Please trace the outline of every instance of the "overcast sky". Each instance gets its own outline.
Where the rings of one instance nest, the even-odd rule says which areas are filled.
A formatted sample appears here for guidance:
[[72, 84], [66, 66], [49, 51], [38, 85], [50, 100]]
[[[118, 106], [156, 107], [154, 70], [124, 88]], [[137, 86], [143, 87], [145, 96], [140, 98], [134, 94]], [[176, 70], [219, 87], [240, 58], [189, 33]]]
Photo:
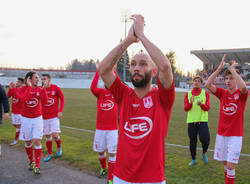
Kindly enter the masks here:
[[[202, 63], [195, 56], [190, 54], [190, 50], [211, 49], [250, 48], [250, 13], [249, 9], [250, 5], [250, 1], [246, 0], [239, 0], [235, 1], [225, 0], [143, 0], [75, 0], [0, 0], [0, 66], [19, 67], [47, 67], [51, 66], [56, 68], [63, 67], [72, 60], [76, 58], [80, 60], [87, 59], [98, 59], [102, 60], [111, 49], [118, 44], [120, 39], [124, 37], [124, 25], [121, 21], [122, 12], [127, 9], [132, 13], [139, 13], [144, 15], [146, 22], [145, 33], [148, 38], [154, 43], [165, 53], [171, 51], [175, 51], [177, 56], [177, 63], [184, 72], [188, 71], [192, 71], [196, 68], [202, 68]], [[130, 55], [143, 48], [141, 44], [134, 44], [128, 50]], [[129, 28], [132, 23], [128, 23]]]

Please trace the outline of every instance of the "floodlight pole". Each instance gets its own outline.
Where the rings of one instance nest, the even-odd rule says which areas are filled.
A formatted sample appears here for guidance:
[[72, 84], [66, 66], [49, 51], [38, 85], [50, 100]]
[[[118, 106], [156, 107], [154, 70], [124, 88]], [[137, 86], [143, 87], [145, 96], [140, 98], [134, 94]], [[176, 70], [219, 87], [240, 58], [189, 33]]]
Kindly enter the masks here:
[[[125, 26], [125, 35], [124, 40], [126, 39], [127, 27], [127, 23], [131, 21], [130, 20], [129, 12], [130, 11], [126, 10], [125, 11], [121, 18], [121, 22], [124, 22]], [[123, 81], [126, 82], [126, 54], [125, 56], [126, 50], [122, 56], [123, 58]]]

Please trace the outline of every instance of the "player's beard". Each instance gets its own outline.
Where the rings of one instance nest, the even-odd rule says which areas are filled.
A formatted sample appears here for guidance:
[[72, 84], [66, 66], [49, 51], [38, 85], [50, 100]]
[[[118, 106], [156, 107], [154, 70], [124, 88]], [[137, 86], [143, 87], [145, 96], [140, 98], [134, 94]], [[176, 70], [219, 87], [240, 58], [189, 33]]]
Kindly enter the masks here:
[[[151, 71], [149, 72], [145, 72], [145, 77], [144, 77], [141, 75], [137, 73], [136, 72], [133, 76], [131, 75], [130, 74], [131, 81], [134, 86], [138, 88], [143, 88], [148, 84], [151, 79]], [[132, 78], [136, 75], [138, 75], [142, 77], [142, 80], [138, 81], [136, 81]]]

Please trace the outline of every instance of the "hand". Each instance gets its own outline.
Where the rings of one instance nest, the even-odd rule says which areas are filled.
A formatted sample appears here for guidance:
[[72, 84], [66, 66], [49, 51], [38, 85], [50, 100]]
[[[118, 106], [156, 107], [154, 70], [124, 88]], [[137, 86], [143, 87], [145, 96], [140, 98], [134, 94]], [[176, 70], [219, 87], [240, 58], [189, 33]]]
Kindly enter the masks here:
[[197, 105], [201, 106], [199, 105], [202, 105], [202, 101], [198, 101], [197, 104]]
[[43, 83], [43, 87], [42, 85], [43, 89], [45, 89], [49, 87], [49, 84], [47, 80], [44, 80]]
[[9, 85], [10, 90], [11, 89], [16, 88], [16, 84], [13, 82], [12, 81]]
[[96, 66], [96, 70], [98, 71], [100, 65], [97, 61], [95, 64]]
[[27, 81], [26, 83], [28, 84], [26, 85], [31, 87], [32, 86], [31, 82], [31, 78], [29, 77], [28, 76]]
[[126, 39], [132, 42], [133, 44], [135, 42], [139, 42], [139, 40], [136, 36], [134, 30], [134, 23], [130, 28]]
[[225, 63], [225, 61], [227, 54], [224, 54], [222, 58], [221, 62], [218, 68], [219, 70], [223, 69], [223, 67]]
[[191, 103], [195, 102], [194, 101], [194, 97], [193, 95], [190, 99]]
[[3, 117], [6, 121], [9, 117], [9, 113], [4, 113]]
[[62, 112], [58, 112], [57, 118], [58, 116], [59, 120], [63, 115]]
[[145, 24], [144, 17], [142, 15], [136, 14], [134, 15], [132, 15], [131, 18], [134, 22], [134, 26], [132, 27], [134, 27], [134, 31], [137, 38], [138, 37], [140, 40], [140, 37], [144, 36], [144, 28]]
[[235, 70], [236, 66], [236, 61], [235, 60], [231, 60], [230, 62], [230, 66], [228, 68], [230, 71]]

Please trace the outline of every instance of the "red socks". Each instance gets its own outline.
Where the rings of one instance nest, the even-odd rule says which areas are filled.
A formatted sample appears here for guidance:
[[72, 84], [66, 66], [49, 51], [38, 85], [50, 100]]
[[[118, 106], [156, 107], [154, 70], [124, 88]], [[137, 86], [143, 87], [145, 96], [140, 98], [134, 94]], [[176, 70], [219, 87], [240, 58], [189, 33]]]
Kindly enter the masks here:
[[40, 163], [42, 152], [42, 150], [41, 145], [39, 146], [35, 146], [35, 167], [39, 167], [40, 169]]
[[16, 128], [16, 134], [14, 139], [17, 141], [19, 138], [20, 133], [20, 129], [18, 128]]
[[46, 140], [46, 147], [49, 155], [52, 155], [52, 144], [53, 144], [52, 140]]
[[33, 153], [33, 149], [32, 145], [29, 146], [25, 145], [25, 149], [30, 162], [30, 163], [33, 162], [34, 162]]
[[[35, 150], [35, 167], [40, 167], [40, 162], [42, 153], [42, 149], [41, 145], [39, 146], [34, 146]], [[25, 149], [29, 159], [30, 163], [33, 162], [34, 162], [33, 153], [33, 149], [32, 145], [29, 146], [25, 145]]]
[[108, 182], [109, 180], [113, 181], [113, 172], [115, 167], [116, 157], [116, 156], [112, 157], [109, 157], [108, 166]]
[[61, 146], [61, 140], [59, 136], [58, 137], [55, 141], [57, 145], [58, 150]]
[[231, 169], [231, 170], [228, 169], [225, 171], [227, 174], [226, 173], [225, 184], [234, 184], [235, 182], [235, 169]]
[[98, 158], [100, 162], [102, 169], [106, 169], [107, 165], [106, 160], [107, 162], [106, 152], [105, 154], [100, 156], [99, 154], [99, 158]]

